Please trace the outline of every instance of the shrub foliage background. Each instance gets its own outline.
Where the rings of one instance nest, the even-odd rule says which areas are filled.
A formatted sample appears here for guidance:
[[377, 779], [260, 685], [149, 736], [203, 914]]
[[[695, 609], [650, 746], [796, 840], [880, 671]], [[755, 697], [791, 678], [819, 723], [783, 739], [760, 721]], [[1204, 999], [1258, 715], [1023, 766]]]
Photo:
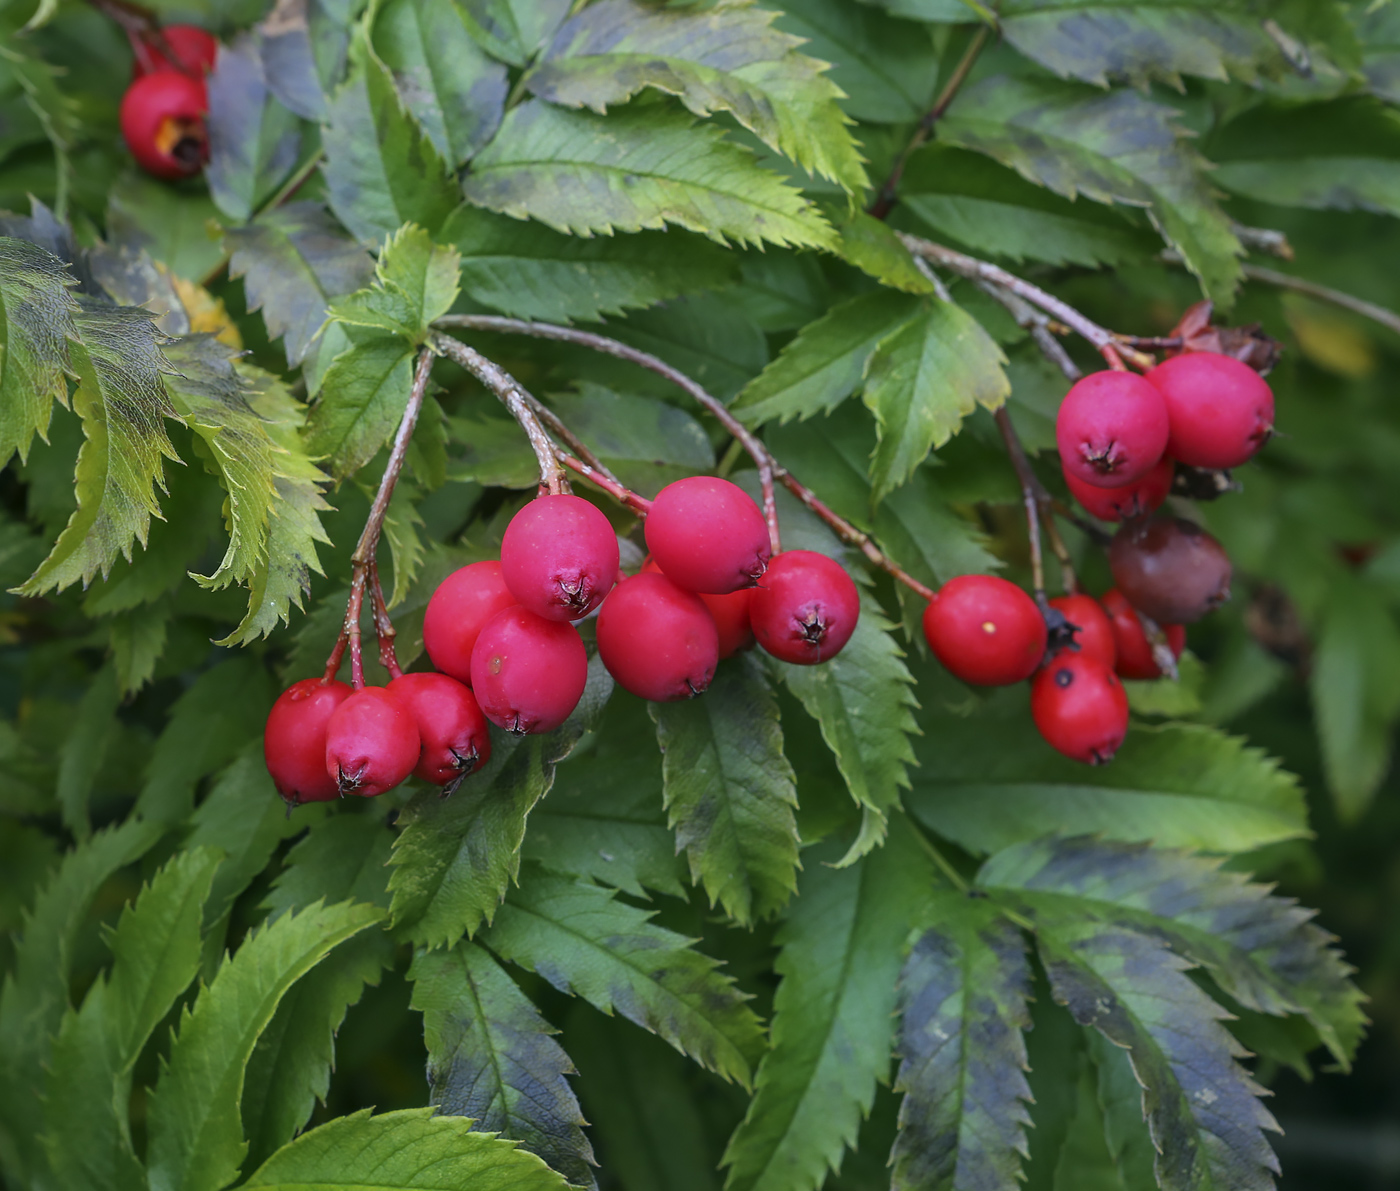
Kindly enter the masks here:
[[[364, 1182], [390, 1187], [859, 1188], [1264, 1188], [1277, 1168], [1264, 1086], [1353, 1060], [1364, 1029], [1362, 998], [1326, 934], [1264, 880], [1316, 897], [1359, 946], [1384, 1048], [1394, 1046], [1381, 874], [1396, 822], [1385, 786], [1400, 703], [1400, 422], [1387, 379], [1396, 363], [1396, 315], [1336, 305], [1332, 289], [1400, 309], [1400, 10], [1387, 2], [835, 0], [647, 6], [628, 0], [297, 0], [156, 5], [219, 31], [206, 176], [174, 187], [135, 173], [115, 131], [130, 56], [108, 13], [70, 0], [0, 5], [0, 498], [0, 756], [5, 981], [0, 996], [0, 1161], [13, 1187], [188, 1189]], [[840, 555], [866, 588], [855, 640], [832, 665], [805, 671], [749, 654], [726, 662], [703, 700], [646, 708], [595, 671], [580, 712], [547, 738], [497, 739], [492, 764], [449, 799], [412, 787], [368, 803], [284, 811], [261, 764], [260, 726], [277, 689], [320, 669], [343, 617], [350, 557], [409, 391], [415, 356], [450, 311], [582, 324], [663, 358], [733, 408], [792, 471], [924, 583], [995, 568], [1024, 581], [1028, 555], [1019, 491], [989, 412], [1004, 402], [1044, 481], [1061, 493], [1050, 430], [1065, 383], [1021, 324], [973, 281], [920, 268], [891, 228], [955, 247], [1032, 279], [1115, 331], [1163, 335], [1193, 300], [1280, 337], [1278, 439], [1239, 476], [1244, 491], [1198, 511], [1236, 559], [1236, 599], [1194, 632], [1180, 683], [1137, 684], [1130, 740], [1111, 767], [1091, 771], [1056, 757], [1033, 733], [1023, 692], [962, 689], [924, 655], [914, 603], [782, 492], [785, 542]], [[490, 393], [442, 360], [384, 531], [386, 583], [407, 660], [435, 583], [493, 548], [537, 478], [528, 445]], [[523, 381], [637, 490], [716, 469], [756, 489], [755, 473], [694, 401], [646, 371], [570, 344], [454, 331]], [[887, 223], [861, 213], [914, 137]], [[972, 70], [923, 143], [919, 122], [965, 62]], [[1091, 591], [1108, 585], [1097, 549], [1066, 529]], [[637, 523], [599, 496], [624, 535]]]

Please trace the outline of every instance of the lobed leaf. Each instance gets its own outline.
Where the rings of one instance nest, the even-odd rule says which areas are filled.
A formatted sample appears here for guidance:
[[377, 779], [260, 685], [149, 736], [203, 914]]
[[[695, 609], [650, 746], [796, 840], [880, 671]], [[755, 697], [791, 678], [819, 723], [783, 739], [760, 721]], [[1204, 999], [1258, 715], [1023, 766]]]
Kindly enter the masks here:
[[53, 400], [67, 402], [68, 392], [65, 374], [69, 367], [68, 342], [77, 338], [77, 301], [69, 291], [76, 284], [60, 259], [38, 246], [19, 239], [0, 237], [0, 467], [16, 454], [25, 460], [35, 433], [46, 440]]
[[492, 56], [513, 66], [523, 67], [545, 46], [569, 14], [571, 6], [569, 0], [462, 0], [461, 11], [469, 31], [477, 42]]
[[313, 407], [306, 429], [307, 449], [325, 458], [332, 475], [339, 480], [351, 475], [369, 462], [396, 430], [408, 400], [412, 382], [416, 349], [411, 343], [396, 336], [383, 335], [357, 343], [335, 358], [322, 379], [319, 402]]
[[[438, 246], [424, 229], [408, 222], [386, 239], [380, 254], [372, 284], [331, 304], [329, 316], [344, 326], [375, 335], [396, 335], [414, 344], [422, 344], [432, 323], [450, 309], [457, 296], [461, 260], [454, 249]], [[363, 341], [365, 336], [351, 331], [351, 342]]]

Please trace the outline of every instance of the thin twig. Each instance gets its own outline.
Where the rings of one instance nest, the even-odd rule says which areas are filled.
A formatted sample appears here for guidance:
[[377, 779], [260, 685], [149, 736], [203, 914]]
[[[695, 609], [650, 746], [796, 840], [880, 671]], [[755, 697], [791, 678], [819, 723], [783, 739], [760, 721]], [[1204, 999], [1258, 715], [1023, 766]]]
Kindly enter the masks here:
[[1232, 224], [1232, 231], [1245, 247], [1266, 252], [1286, 261], [1294, 260], [1294, 251], [1284, 232], [1276, 229], [1256, 228], [1238, 224]]
[[1249, 279], [1259, 281], [1306, 295], [1351, 311], [1376, 322], [1395, 333], [1400, 335], [1400, 315], [1386, 308], [1343, 292], [1270, 268], [1246, 264], [1242, 267], [1244, 274]]
[[987, 280], [978, 279], [975, 284], [1007, 309], [1020, 327], [1028, 331], [1043, 354], [1072, 382], [1081, 378], [1082, 372], [1070, 357], [1054, 334], [1054, 327], [1058, 326], [1050, 316], [1034, 307], [1009, 289]]
[[575, 457], [560, 449], [556, 449], [556, 457], [560, 463], [606, 492], [620, 503], [642, 516], [646, 516], [651, 511], [652, 501], [629, 489], [609, 473]]
[[550, 431], [568, 448], [593, 471], [615, 484], [621, 486], [621, 482], [618, 478], [581, 438], [576, 435], [558, 416], [555, 412], [532, 395], [527, 394], [531, 407]]
[[403, 672], [397, 658], [395, 645], [396, 631], [389, 614], [380, 579], [377, 557], [371, 557], [367, 567], [373, 617], [378, 641], [381, 664], [389, 674], [391, 679], [401, 677]]

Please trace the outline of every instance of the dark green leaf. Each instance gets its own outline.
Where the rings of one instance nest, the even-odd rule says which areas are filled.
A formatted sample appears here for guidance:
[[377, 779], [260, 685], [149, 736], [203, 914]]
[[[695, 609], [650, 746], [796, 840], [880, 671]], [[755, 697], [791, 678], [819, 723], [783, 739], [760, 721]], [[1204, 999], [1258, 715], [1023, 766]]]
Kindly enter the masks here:
[[218, 267], [224, 256], [217, 234], [211, 236], [210, 221], [218, 219], [218, 209], [211, 199], [175, 189], [134, 169], [117, 180], [108, 194], [107, 225], [109, 242], [133, 252], [145, 251], [152, 260], [158, 261], [178, 277], [193, 281], [204, 278]]
[[569, 0], [462, 0], [462, 13], [473, 36], [493, 56], [514, 66], [524, 66], [551, 38], [568, 15], [571, 7]]
[[264, 903], [270, 917], [305, 908], [321, 898], [337, 901], [348, 899], [388, 907], [388, 863], [393, 836], [378, 815], [338, 813], [312, 824], [308, 834], [292, 848]]
[[89, 687], [76, 707], [71, 728], [60, 753], [56, 797], [66, 827], [79, 839], [87, 838], [91, 831], [88, 802], [111, 737], [117, 729], [117, 711], [120, 694], [114, 668], [106, 666], [91, 678]]

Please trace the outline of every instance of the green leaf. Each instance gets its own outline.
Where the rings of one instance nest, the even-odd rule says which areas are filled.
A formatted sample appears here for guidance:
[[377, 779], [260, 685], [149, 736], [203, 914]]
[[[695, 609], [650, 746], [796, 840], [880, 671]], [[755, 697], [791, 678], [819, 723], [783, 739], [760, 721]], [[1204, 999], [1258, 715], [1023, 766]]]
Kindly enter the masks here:
[[416, 349], [399, 337], [380, 336], [353, 345], [333, 361], [322, 382], [319, 401], [312, 410], [306, 430], [307, 449], [326, 458], [329, 469], [338, 480], [353, 474], [371, 460], [395, 431], [402, 416], [411, 389]]
[[320, 203], [296, 201], [261, 214], [250, 225], [225, 230], [225, 241], [230, 251], [229, 276], [243, 278], [248, 311], [262, 311], [269, 339], [282, 338], [289, 367], [299, 365], [309, 352], [314, 337], [325, 321], [328, 303], [369, 284], [374, 262], [361, 246], [342, 234]]
[[311, 825], [309, 832], [290, 851], [263, 904], [271, 917], [304, 908], [321, 898], [367, 902], [388, 909], [387, 868], [393, 836], [378, 815], [337, 813]]
[[196, 282], [215, 271], [224, 260], [224, 250], [217, 235], [211, 236], [211, 221], [218, 221], [218, 208], [211, 199], [174, 188], [134, 168], [116, 179], [108, 192], [106, 220], [108, 243], [136, 254], [144, 250], [153, 261], [161, 262], [174, 276]]
[[143, 1047], [198, 971], [201, 955], [201, 915], [220, 856], [214, 848], [181, 851], [154, 876], [132, 905], [125, 909], [110, 940], [113, 962], [110, 973], [97, 979], [78, 1011], [66, 1014], [49, 1063], [44, 1144], [57, 1184], [103, 1191], [145, 1187], [145, 1173], [132, 1146], [128, 1113], [133, 1069]]
[[36, 433], [46, 440], [53, 400], [67, 402], [68, 393], [65, 375], [69, 365], [68, 341], [78, 338], [75, 320], [79, 305], [69, 290], [75, 284], [61, 260], [38, 246], [8, 237], [0, 237], [0, 467], [16, 453], [24, 460]]
[[[460, 259], [455, 249], [437, 246], [423, 228], [407, 223], [386, 240], [376, 267], [373, 284], [330, 305], [330, 317], [345, 326], [363, 329], [374, 334], [399, 336], [416, 345], [423, 343], [431, 323], [448, 311], [457, 297]], [[352, 333], [352, 342], [363, 337]]]
[[423, 562], [424, 546], [418, 532], [424, 521], [416, 506], [422, 495], [411, 482], [401, 479], [396, 486], [385, 515], [383, 526], [383, 539], [389, 546], [392, 565], [392, 585], [388, 595], [388, 608], [395, 608], [406, 598]]
[[994, 698], [973, 718], [953, 716], [926, 725], [928, 746], [916, 748], [922, 768], [915, 772], [908, 806], [921, 822], [972, 852], [985, 853], [1049, 833], [1100, 833], [1107, 838], [1230, 853], [1307, 835], [1306, 811], [1299, 783], [1260, 751], [1213, 728], [1193, 725], [1134, 726], [1112, 766], [1096, 770], [1063, 760], [1028, 734], [1033, 731], [1023, 696]]
[[88, 803], [111, 737], [118, 727], [117, 716], [119, 693], [114, 668], [107, 666], [92, 676], [89, 687], [77, 705], [69, 733], [63, 743], [59, 756], [56, 798], [66, 827], [80, 840], [91, 834]]
[[907, 481], [931, 449], [945, 444], [978, 405], [993, 411], [1002, 405], [1011, 389], [1004, 372], [1005, 356], [976, 319], [951, 302], [929, 299], [916, 317], [881, 342], [868, 362], [864, 401], [877, 418], [877, 444], [869, 465], [874, 498], [877, 502]]
[[1313, 914], [1291, 900], [1269, 896], [1269, 887], [1250, 883], [1245, 875], [1220, 869], [1221, 861], [1182, 852], [1078, 837], [1067, 839], [1044, 839], [1016, 845], [988, 859], [977, 878], [981, 888], [1018, 891], [1014, 901], [1035, 915], [1072, 915], [1139, 932], [1164, 942], [1185, 959], [1205, 967], [1226, 993], [1251, 1010], [1276, 1016], [1304, 1014], [1339, 1063], [1347, 1068], [1363, 1033], [1362, 994], [1347, 977], [1351, 970], [1330, 945], [1334, 938], [1310, 922]]
[[1173, 112], [1128, 89], [1101, 93], [1079, 86], [1001, 76], [984, 80], [963, 91], [939, 127], [939, 140], [990, 155], [1034, 182], [1072, 199], [1080, 195], [1100, 203], [1123, 203], [1144, 208], [1169, 244], [1177, 248], [1209, 298], [1228, 302], [1239, 282], [1241, 247], [1225, 214], [1218, 208], [1202, 170], [1203, 163], [1172, 123]]
[[463, 204], [448, 220], [438, 238], [455, 245], [462, 255], [461, 287], [470, 298], [510, 316], [556, 322], [595, 321], [605, 315], [728, 284], [736, 275], [731, 255], [700, 236], [674, 230], [584, 239]]
[[393, 928], [409, 940], [429, 946], [449, 945], [462, 935], [472, 936], [483, 923], [490, 923], [519, 869], [519, 851], [530, 811], [553, 785], [556, 763], [568, 755], [609, 695], [613, 684], [597, 657], [590, 664], [589, 684], [579, 708], [561, 728], [543, 736], [514, 737], [500, 732], [493, 736], [491, 761], [445, 800], [435, 788], [415, 796], [399, 818], [403, 829], [395, 841], [391, 881]]
[[368, 1108], [333, 1120], [309, 1131], [279, 1151], [253, 1173], [240, 1187], [262, 1191], [307, 1191], [310, 1187], [347, 1188], [362, 1185], [366, 1172], [372, 1172], [377, 1191], [453, 1191], [468, 1186], [474, 1191], [566, 1191], [565, 1181], [534, 1156], [501, 1139], [471, 1131], [471, 1123], [461, 1118], [434, 1116], [432, 1107], [385, 1113], [372, 1117]]
[[1030, 1121], [1025, 1102], [1031, 1099], [1024, 1032], [1032, 1026], [1027, 1002], [1031, 991], [1030, 969], [1020, 931], [988, 903], [950, 892], [937, 898], [937, 926], [923, 934], [914, 945], [900, 977], [902, 1015], [898, 1046], [901, 1062], [894, 1089], [904, 1094], [891, 1161], [894, 1191], [952, 1188], [1017, 1189], [1027, 1148], [1024, 1126]]
[[501, 957], [538, 973], [562, 992], [581, 996], [606, 1014], [616, 1012], [656, 1034], [706, 1068], [746, 1085], [763, 1044], [759, 1021], [730, 977], [719, 972], [719, 963], [693, 948], [693, 941], [650, 923], [653, 913], [619, 902], [610, 890], [535, 870], [508, 896], [482, 940]]
[[409, 221], [436, 232], [459, 201], [458, 190], [445, 162], [400, 100], [386, 68], [368, 54], [361, 53], [362, 63], [330, 101], [329, 124], [322, 132], [326, 158], [323, 168], [331, 208], [344, 225], [361, 241], [378, 242]]
[[921, 308], [916, 299], [882, 289], [845, 301], [799, 331], [771, 364], [742, 391], [732, 407], [747, 423], [755, 426], [778, 417], [786, 422], [794, 417], [806, 418], [835, 407], [861, 385], [869, 359], [878, 345], [917, 315]]
[[726, 139], [720, 130], [663, 107], [628, 108], [605, 117], [562, 109], [533, 99], [508, 112], [498, 136], [475, 160], [465, 183], [465, 194], [472, 203], [519, 218], [535, 218], [561, 231], [583, 236], [677, 225], [722, 241], [825, 247], [832, 243], [831, 229], [800, 194], [757, 163], [748, 151]]
[[727, 1191], [813, 1191], [840, 1162], [844, 1149], [855, 1144], [858, 1125], [872, 1104], [877, 1081], [887, 1077], [893, 1037], [897, 982], [908, 934], [924, 921], [936, 877], [905, 826], [899, 825], [879, 854], [867, 855], [844, 869], [828, 865], [840, 853], [825, 846], [805, 864], [798, 891], [777, 937], [781, 948], [775, 967], [782, 980], [775, 996], [770, 1049], [759, 1068], [755, 1093], [746, 1116], [730, 1140], [723, 1162], [730, 1167]]
[[1157, 1186], [1154, 1169], [1156, 1154], [1144, 1117], [1142, 1087], [1138, 1082], [1128, 1053], [1110, 1042], [1101, 1034], [1089, 1034], [1086, 1039], [1096, 1075], [1096, 1102], [1101, 1111], [1101, 1141], [1106, 1144], [1119, 1181], [1112, 1191], [1151, 1191]]
[[888, 287], [916, 294], [930, 294], [936, 292], [934, 284], [888, 224], [862, 211], [855, 211], [848, 219], [834, 218], [841, 241], [839, 251], [844, 259]]
[[712, 904], [719, 903], [731, 917], [744, 926], [781, 908], [796, 887], [799, 839], [793, 809], [797, 804], [795, 777], [784, 752], [778, 708], [760, 664], [751, 657], [741, 657], [720, 668], [704, 698], [668, 704], [649, 704], [663, 758], [664, 792], [668, 823], [676, 833], [676, 847], [687, 852], [692, 882], [703, 884]]
[[476, 1129], [513, 1139], [576, 1185], [592, 1184], [593, 1150], [582, 1130], [584, 1121], [567, 1076], [575, 1073], [573, 1064], [552, 1036], [556, 1032], [488, 952], [463, 940], [449, 951], [418, 952], [409, 975], [414, 982], [412, 1007], [423, 1012], [432, 1102], [442, 1114], [470, 1118]]
[[913, 713], [919, 705], [911, 689], [913, 679], [903, 661], [903, 654], [890, 633], [894, 626], [883, 617], [876, 602], [867, 595], [854, 634], [840, 653], [821, 666], [800, 666], [774, 663], [787, 685], [819, 725], [854, 801], [868, 814], [868, 826], [843, 860], [850, 862], [879, 844], [884, 837], [888, 811], [899, 802], [900, 790], [909, 786], [907, 766], [915, 760], [909, 736], [919, 731]]
[[209, 100], [209, 160], [203, 172], [212, 198], [222, 212], [235, 221], [246, 221], [263, 201], [269, 198], [296, 163], [301, 140], [300, 120], [271, 93], [260, 56], [261, 36], [250, 33], [220, 47], [216, 63], [207, 80]]
[[151, 1187], [160, 1191], [222, 1187], [234, 1179], [246, 1149], [239, 1114], [245, 1068], [258, 1038], [290, 988], [338, 944], [378, 922], [384, 913], [376, 907], [346, 903], [334, 906], [315, 905], [297, 916], [286, 915], [250, 934], [182, 1017], [167, 1063], [149, 1099], [147, 1162]]
[[811, 172], [836, 182], [849, 192], [861, 192], [869, 183], [837, 100], [842, 92], [825, 74], [826, 65], [797, 51], [803, 40], [771, 27], [777, 13], [752, 6], [749, 0], [726, 0], [706, 10], [652, 9], [628, 0], [602, 0], [579, 13], [562, 27], [540, 63], [525, 78], [531, 92], [550, 102], [602, 112], [650, 87], [676, 96], [698, 117], [725, 111], [769, 146]]
[[163, 458], [178, 459], [164, 428], [163, 418], [176, 416], [161, 379], [166, 366], [156, 346], [154, 321], [144, 309], [84, 304], [72, 318], [79, 337], [70, 346], [70, 359], [79, 383], [73, 397], [74, 410], [82, 417], [85, 440], [75, 468], [77, 507], [47, 558], [19, 591], [32, 597], [108, 574], [118, 555], [130, 560], [133, 542], [146, 543], [151, 517], [161, 515], [154, 488], [163, 482]]
[[109, 640], [119, 693], [123, 697], [136, 693], [152, 678], [156, 666], [164, 652], [174, 609], [168, 600], [153, 605], [138, 607], [112, 619]]
[[375, 51], [393, 75], [401, 97], [441, 157], [451, 165], [461, 165], [492, 138], [502, 118], [507, 92], [506, 67], [490, 60], [469, 34], [465, 11], [451, 0], [388, 0], [377, 8], [372, 36]]

